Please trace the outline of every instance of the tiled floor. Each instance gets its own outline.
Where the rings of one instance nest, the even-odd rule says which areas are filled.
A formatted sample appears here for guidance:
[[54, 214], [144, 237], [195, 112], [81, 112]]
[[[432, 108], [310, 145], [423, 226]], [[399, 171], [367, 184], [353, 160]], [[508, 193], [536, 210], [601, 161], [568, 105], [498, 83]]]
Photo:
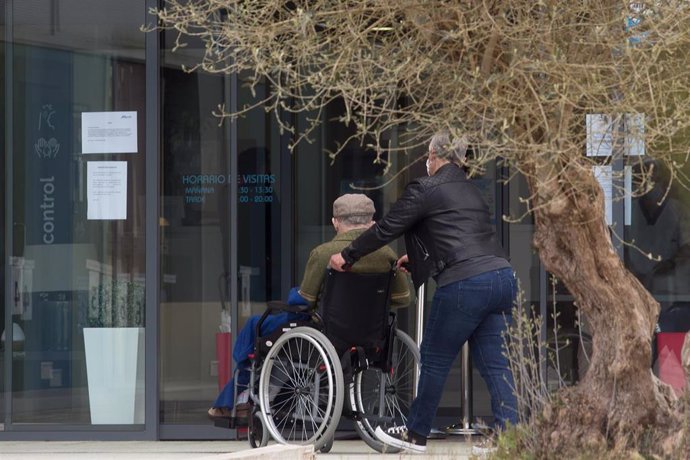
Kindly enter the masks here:
[[[149, 442], [144, 441], [122, 442], [49, 442], [33, 441], [29, 442], [3, 441], [0, 445], [0, 459], [5, 460], [101, 460], [105, 459], [122, 460], [131, 460], [135, 459], [148, 460], [160, 459], [221, 460], [230, 453], [248, 450], [249, 446], [246, 441], [221, 442], [217, 441], [171, 441]], [[427, 458], [432, 459], [465, 459], [469, 456], [471, 445], [458, 438], [428, 442], [427, 455], [381, 454], [374, 451], [361, 441], [336, 441], [330, 453], [317, 455], [318, 459], [331, 460], [350, 459], [354, 460], [375, 459]]]

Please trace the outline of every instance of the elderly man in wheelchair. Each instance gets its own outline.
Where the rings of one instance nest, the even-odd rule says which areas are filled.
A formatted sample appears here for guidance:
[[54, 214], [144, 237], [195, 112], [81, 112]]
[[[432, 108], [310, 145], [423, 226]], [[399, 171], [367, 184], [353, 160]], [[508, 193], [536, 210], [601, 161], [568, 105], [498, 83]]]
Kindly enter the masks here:
[[[311, 444], [323, 452], [330, 450], [341, 414], [353, 420], [355, 429], [365, 442], [376, 450], [391, 452], [391, 448], [380, 442], [374, 434], [376, 427], [398, 424], [404, 420], [414, 395], [420, 353], [411, 338], [396, 328], [395, 314], [388, 309], [390, 305], [408, 305], [410, 298], [409, 284], [403, 274], [395, 271], [396, 254], [386, 246], [359, 261], [356, 272], [340, 273], [327, 269], [328, 259], [333, 252], [340, 250], [371, 225], [374, 212], [373, 202], [363, 194], [347, 194], [337, 199], [333, 206], [333, 224], [337, 233], [334, 239], [317, 247], [311, 252], [300, 289], [293, 288], [288, 303], [270, 302], [263, 316], [250, 319], [238, 338], [252, 345], [242, 350], [247, 359], [233, 355], [240, 365], [233, 381], [223, 392], [232, 392], [231, 402], [243, 393], [247, 396], [250, 413], [247, 420], [249, 441], [252, 447], [264, 446], [271, 438], [280, 443]], [[233, 408], [230, 412], [231, 425], [242, 423]]]

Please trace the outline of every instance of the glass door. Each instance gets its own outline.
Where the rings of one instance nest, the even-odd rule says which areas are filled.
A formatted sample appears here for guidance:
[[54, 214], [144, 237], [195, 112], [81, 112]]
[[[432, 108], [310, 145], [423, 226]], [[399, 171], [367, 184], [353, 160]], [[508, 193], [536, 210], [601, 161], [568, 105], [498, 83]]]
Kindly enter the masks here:
[[[239, 330], [249, 316], [263, 311], [267, 300], [282, 298], [289, 248], [284, 248], [284, 239], [289, 226], [280, 224], [290, 211], [290, 194], [282, 192], [290, 183], [289, 175], [282, 177], [281, 141], [274, 117], [260, 108], [250, 111], [233, 125], [227, 120], [222, 125], [214, 113], [220, 104], [243, 104], [255, 101], [240, 77], [183, 71], [181, 65], [195, 61], [203, 50], [193, 45], [174, 53], [170, 49], [172, 35], [164, 34], [162, 73], [162, 132], [161, 249], [161, 296], [160, 417], [162, 438], [227, 438], [229, 432], [214, 427], [206, 413], [231, 376], [234, 364], [232, 359], [233, 331]], [[265, 86], [258, 85], [257, 101], [267, 90]], [[237, 170], [232, 173], [233, 157]]]
[[218, 126], [218, 121], [212, 114], [213, 110], [229, 96], [225, 77], [198, 73], [186, 73], [181, 68], [183, 56], [164, 51], [161, 70], [162, 91], [161, 219], [161, 243], [160, 250], [161, 272], [160, 327], [160, 423], [165, 424], [213, 426], [206, 413], [218, 390], [218, 375], [230, 370], [220, 364], [216, 351], [216, 334], [230, 322], [230, 299], [227, 287], [230, 277], [229, 253], [230, 249], [229, 158], [229, 138], [227, 129]]

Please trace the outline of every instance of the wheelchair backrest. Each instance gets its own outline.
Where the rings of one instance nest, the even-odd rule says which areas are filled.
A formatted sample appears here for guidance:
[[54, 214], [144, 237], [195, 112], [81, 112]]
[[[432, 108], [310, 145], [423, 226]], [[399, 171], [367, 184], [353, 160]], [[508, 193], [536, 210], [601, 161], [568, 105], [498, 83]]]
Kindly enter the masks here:
[[396, 273], [392, 270], [382, 273], [365, 273], [339, 272], [329, 269], [327, 271], [319, 306], [326, 334], [340, 355], [350, 347], [357, 346], [367, 349], [385, 349], [388, 334], [390, 293], [392, 280]]

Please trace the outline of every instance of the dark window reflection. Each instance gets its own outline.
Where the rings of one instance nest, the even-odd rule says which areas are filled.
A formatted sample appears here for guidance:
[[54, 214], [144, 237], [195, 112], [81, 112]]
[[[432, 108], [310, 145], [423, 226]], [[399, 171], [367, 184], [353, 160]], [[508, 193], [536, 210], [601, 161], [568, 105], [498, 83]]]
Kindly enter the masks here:
[[676, 183], [669, 188], [669, 177], [663, 166], [656, 164], [652, 180], [654, 184], [650, 192], [632, 200], [630, 226], [626, 228], [626, 240], [635, 246], [625, 249], [625, 259], [626, 265], [661, 304], [663, 312], [672, 308], [687, 310], [690, 319], [690, 204], [688, 192]]

